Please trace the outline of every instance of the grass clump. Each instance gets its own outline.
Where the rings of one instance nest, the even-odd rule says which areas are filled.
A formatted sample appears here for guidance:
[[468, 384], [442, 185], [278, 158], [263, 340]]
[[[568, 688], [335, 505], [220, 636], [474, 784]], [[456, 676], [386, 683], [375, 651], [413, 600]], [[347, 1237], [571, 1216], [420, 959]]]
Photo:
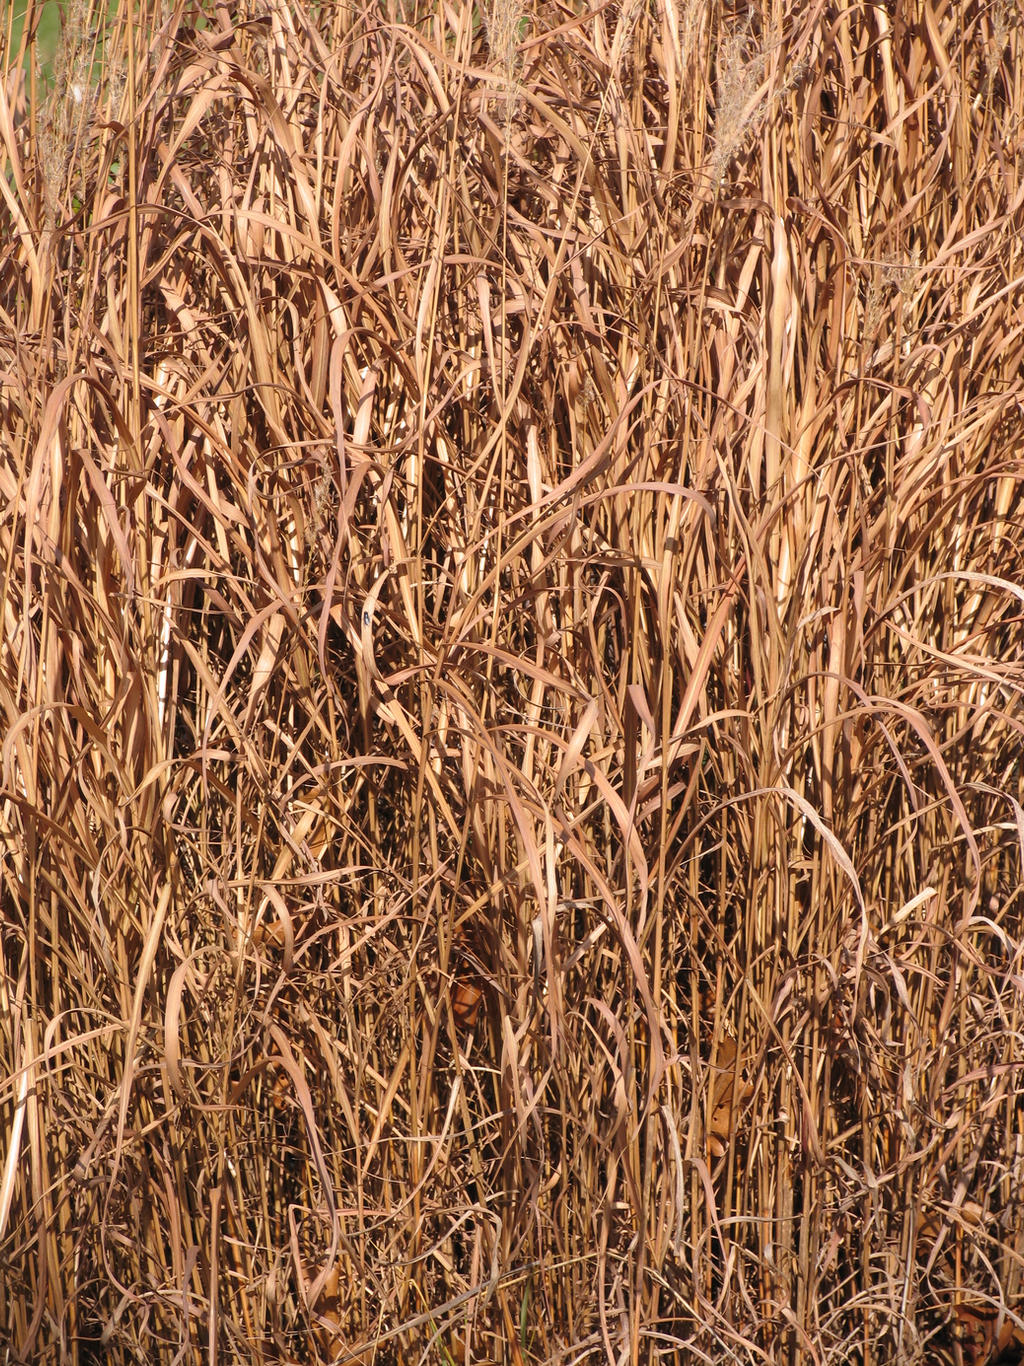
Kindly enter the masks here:
[[4, 52], [0, 253], [0, 710], [0, 1333], [12, 1361], [323, 1362], [991, 1362], [1023, 1340], [1021, 1077], [1024, 350], [1020, 39], [1003, 6], [816, 7], [518, 6], [155, 3], [67, 13], [56, 105], [35, 98], [31, 62]]

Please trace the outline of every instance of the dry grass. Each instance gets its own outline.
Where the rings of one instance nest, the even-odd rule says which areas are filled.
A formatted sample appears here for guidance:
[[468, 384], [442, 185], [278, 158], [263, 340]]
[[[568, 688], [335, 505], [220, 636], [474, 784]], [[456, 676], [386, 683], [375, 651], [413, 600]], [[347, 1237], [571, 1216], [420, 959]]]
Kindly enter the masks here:
[[1024, 1327], [1024, 894], [1024, 505], [1024, 50], [1012, 6], [938, 0], [855, 7], [536, 1], [531, 7], [242, 0], [234, 7], [150, 0], [114, 13], [74, 0], [52, 96], [6, 51], [0, 100], [0, 463], [1, 612], [0, 1333], [8, 1362], [797, 1363], [989, 1362]]

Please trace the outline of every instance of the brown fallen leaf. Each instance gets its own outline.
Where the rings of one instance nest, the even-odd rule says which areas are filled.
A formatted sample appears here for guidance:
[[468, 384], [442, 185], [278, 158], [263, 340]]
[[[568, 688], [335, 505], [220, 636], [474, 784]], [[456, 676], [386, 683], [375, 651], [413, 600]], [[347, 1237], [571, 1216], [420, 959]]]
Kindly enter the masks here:
[[476, 1023], [480, 1012], [483, 995], [482, 989], [469, 981], [460, 981], [452, 992], [451, 1001], [453, 1016], [457, 1027], [464, 1029], [472, 1028]]
[[740, 1107], [753, 1094], [753, 1088], [743, 1082], [741, 1077], [738, 1095], [736, 1085], [736, 1067], [737, 1047], [736, 1040], [730, 1036], [723, 1036], [718, 1042], [712, 1056], [706, 1127], [707, 1144], [710, 1155], [716, 1159], [723, 1156], [734, 1136], [735, 1125]]
[[1012, 1345], [1024, 1346], [1024, 1331], [1006, 1318], [999, 1324], [999, 1311], [993, 1307], [961, 1303], [954, 1307], [953, 1334], [960, 1345], [966, 1366], [986, 1366], [995, 1360]]

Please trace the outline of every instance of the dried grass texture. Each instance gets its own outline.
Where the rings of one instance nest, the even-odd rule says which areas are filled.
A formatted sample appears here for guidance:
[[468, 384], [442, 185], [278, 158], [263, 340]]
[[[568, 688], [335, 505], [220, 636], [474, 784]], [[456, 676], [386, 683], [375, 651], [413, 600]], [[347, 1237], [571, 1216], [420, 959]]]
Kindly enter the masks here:
[[1011, 6], [914, 0], [898, 7], [539, 3], [522, 10], [390, 0], [364, 8], [270, 0], [207, 8], [153, 1], [110, 16], [71, 7], [59, 88], [49, 97], [8, 48], [0, 97], [0, 489], [2, 493], [0, 1157], [0, 1337], [12, 1362], [912, 1362], [993, 1360], [1022, 1327], [1024, 537], [1024, 54]]

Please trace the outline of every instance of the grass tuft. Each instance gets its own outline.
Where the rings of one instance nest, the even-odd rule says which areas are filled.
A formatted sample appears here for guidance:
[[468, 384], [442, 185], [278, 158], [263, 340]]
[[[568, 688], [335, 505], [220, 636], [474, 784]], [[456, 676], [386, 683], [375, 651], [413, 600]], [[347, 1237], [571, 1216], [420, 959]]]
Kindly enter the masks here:
[[34, 63], [38, 6], [0, 35], [0, 1334], [12, 1362], [493, 1363], [990, 1363], [1023, 1347], [1024, 617], [1024, 54], [1011, 6], [912, 0], [900, 7], [512, 3], [485, 8], [384, 0], [363, 8], [295, 0], [89, 6], [69, 7], [50, 100]]

